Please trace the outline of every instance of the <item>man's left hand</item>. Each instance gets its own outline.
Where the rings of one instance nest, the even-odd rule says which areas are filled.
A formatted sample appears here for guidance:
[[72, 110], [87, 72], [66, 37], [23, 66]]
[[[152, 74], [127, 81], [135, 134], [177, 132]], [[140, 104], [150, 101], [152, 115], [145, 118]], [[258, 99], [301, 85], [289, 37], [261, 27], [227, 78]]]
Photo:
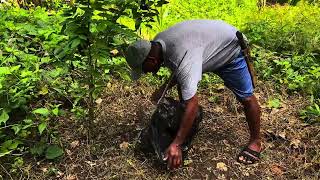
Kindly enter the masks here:
[[175, 169], [181, 166], [182, 162], [182, 152], [180, 146], [178, 144], [172, 143], [168, 148], [166, 151], [165, 158], [167, 160], [167, 164], [168, 168], [173, 169]]

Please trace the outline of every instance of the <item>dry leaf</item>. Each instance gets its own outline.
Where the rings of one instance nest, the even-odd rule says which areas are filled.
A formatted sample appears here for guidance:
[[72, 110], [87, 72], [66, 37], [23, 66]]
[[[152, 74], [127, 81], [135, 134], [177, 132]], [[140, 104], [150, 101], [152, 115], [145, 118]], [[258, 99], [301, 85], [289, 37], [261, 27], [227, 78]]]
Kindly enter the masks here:
[[102, 100], [103, 99], [99, 98], [95, 101], [97, 104], [101, 104]]
[[130, 87], [128, 86], [124, 86], [124, 90], [127, 91], [131, 90], [130, 89]]
[[127, 163], [131, 166], [134, 167], [134, 164], [131, 159], [127, 159]]
[[65, 150], [68, 156], [69, 156], [73, 153], [68, 149]]
[[299, 146], [301, 142], [299, 139], [295, 139], [291, 141], [290, 144], [291, 145], [295, 148], [299, 148]]
[[77, 176], [73, 175], [68, 175], [66, 178], [66, 180], [77, 180]]
[[113, 55], [116, 55], [120, 52], [116, 49], [113, 50], [109, 52]]
[[219, 107], [215, 107], [215, 111], [221, 113], [224, 111], [223, 108]]
[[42, 172], [46, 173], [48, 170], [45, 166], [44, 168], [41, 168]]
[[229, 146], [230, 146], [229, 142], [227, 141], [229, 140], [223, 140], [224, 145]]
[[279, 136], [284, 139], [286, 139], [286, 134], [284, 130], [283, 132], [279, 133]]
[[60, 171], [58, 171], [57, 174], [57, 176], [55, 177], [60, 178], [64, 176], [64, 173]]
[[224, 180], [226, 179], [226, 178], [224, 174], [218, 174], [218, 175], [217, 179], [221, 180], [219, 179]]
[[124, 150], [128, 149], [129, 145], [129, 143], [124, 141], [125, 142], [123, 142], [119, 145], [120, 147], [120, 149]]
[[79, 146], [79, 142], [80, 141], [76, 140], [74, 141], [70, 144], [71, 148], [75, 148], [75, 147]]
[[275, 164], [271, 166], [271, 170], [273, 174], [278, 175], [278, 176], [283, 174], [283, 168]]
[[91, 166], [91, 167], [96, 165], [96, 163], [89, 161], [84, 161]]
[[191, 159], [189, 160], [184, 160], [183, 165], [184, 163], [184, 166], [190, 165], [193, 161]]
[[227, 171], [227, 167], [225, 163], [221, 162], [219, 162], [218, 164], [217, 162], [216, 168], [221, 171]]
[[219, 84], [217, 88], [218, 91], [221, 91], [225, 89], [225, 85], [223, 84]]

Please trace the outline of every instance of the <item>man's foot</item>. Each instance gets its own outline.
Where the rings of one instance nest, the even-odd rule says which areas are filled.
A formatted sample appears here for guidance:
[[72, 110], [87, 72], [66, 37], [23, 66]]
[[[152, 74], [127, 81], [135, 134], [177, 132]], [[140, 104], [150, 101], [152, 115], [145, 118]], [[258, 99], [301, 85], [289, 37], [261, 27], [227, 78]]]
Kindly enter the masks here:
[[237, 161], [240, 163], [242, 163], [246, 165], [253, 164], [258, 161], [260, 160], [260, 153], [261, 149], [260, 151], [256, 151], [249, 148], [249, 146], [246, 147], [241, 151], [237, 157]]

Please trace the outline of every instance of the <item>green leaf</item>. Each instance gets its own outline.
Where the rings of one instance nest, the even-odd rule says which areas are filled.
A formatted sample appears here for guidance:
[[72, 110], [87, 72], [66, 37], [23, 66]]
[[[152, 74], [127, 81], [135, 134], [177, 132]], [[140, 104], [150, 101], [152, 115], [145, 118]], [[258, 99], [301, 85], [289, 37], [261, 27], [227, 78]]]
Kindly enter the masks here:
[[38, 129], [40, 134], [41, 135], [44, 130], [45, 130], [47, 126], [46, 122], [44, 122], [38, 125]]
[[271, 99], [268, 101], [268, 105], [266, 105], [270, 108], [276, 108], [276, 109], [280, 107], [281, 105], [281, 103], [279, 99], [275, 98], [276, 99]]
[[2, 123], [6, 123], [6, 122], [9, 118], [9, 116], [6, 111], [3, 110], [1, 115], [0, 116], [0, 126]]
[[9, 67], [0, 67], [0, 75], [6, 75], [11, 73]]
[[12, 72], [18, 70], [21, 66], [22, 65], [19, 65], [11, 67], [10, 71]]
[[34, 122], [30, 119], [27, 119], [23, 120], [26, 124], [32, 124]]
[[21, 75], [19, 76], [24, 77], [33, 76], [34, 74], [34, 72], [26, 70], [22, 71], [21, 70]]
[[218, 97], [216, 96], [213, 96], [209, 97], [208, 101], [211, 103], [216, 103], [218, 101]]
[[0, 157], [2, 157], [6, 155], [11, 153], [12, 151], [13, 150], [10, 151], [6, 150], [5, 152], [0, 152]]
[[5, 149], [9, 149], [9, 147], [12, 143], [14, 141], [10, 140], [8, 140], [4, 142], [1, 144], [1, 149], [2, 153]]
[[26, 124], [28, 125], [24, 125], [22, 128], [23, 130], [28, 128], [34, 125], [32, 124]]
[[18, 146], [19, 144], [23, 144], [21, 141], [17, 140], [9, 140], [5, 141], [5, 142], [1, 144], [1, 151], [5, 151], [6, 149], [11, 150], [15, 150]]
[[40, 108], [33, 111], [34, 114], [40, 114], [44, 116], [48, 116], [49, 114], [49, 110], [46, 108]]
[[49, 63], [51, 61], [50, 57], [45, 57], [41, 58], [41, 63]]
[[45, 154], [46, 159], [54, 159], [62, 155], [63, 155], [64, 152], [63, 151], [59, 146], [55, 145], [51, 145], [47, 148], [46, 152], [46, 156]]
[[17, 140], [13, 140], [12, 143], [8, 148], [8, 149], [13, 150], [17, 149], [18, 145], [23, 144], [21, 141]]
[[11, 129], [13, 129], [15, 133], [15, 135], [19, 133], [19, 132], [22, 128], [22, 127], [19, 123], [18, 125], [14, 125]]
[[314, 104], [315, 107], [318, 113], [319, 112], [320, 114], [320, 106], [319, 108], [318, 104]]
[[73, 49], [78, 46], [81, 42], [81, 41], [82, 40], [77, 38], [73, 40], [71, 45], [71, 49]]
[[43, 86], [39, 92], [39, 94], [44, 95], [48, 94], [48, 90], [47, 86], [44, 86], [44, 88]]
[[31, 154], [34, 155], [39, 155], [39, 156], [43, 154], [46, 147], [46, 145], [42, 143], [39, 143], [37, 144], [33, 147], [30, 149]]
[[61, 68], [58, 68], [54, 69], [49, 72], [49, 76], [53, 78], [57, 78], [59, 76], [63, 73], [63, 69]]
[[58, 107], [57, 107], [53, 109], [52, 112], [55, 116], [58, 116], [59, 112], [59, 111]]

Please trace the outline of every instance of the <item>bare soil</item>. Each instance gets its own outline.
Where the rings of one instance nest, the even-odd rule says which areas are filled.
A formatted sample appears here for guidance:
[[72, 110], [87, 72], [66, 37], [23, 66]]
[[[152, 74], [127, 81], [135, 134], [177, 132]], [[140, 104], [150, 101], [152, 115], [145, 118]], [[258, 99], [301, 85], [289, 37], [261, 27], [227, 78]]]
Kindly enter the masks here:
[[[82, 179], [320, 179], [320, 127], [303, 123], [299, 117], [299, 112], [305, 105], [306, 100], [303, 96], [296, 94], [289, 95], [284, 92], [275, 91], [271, 84], [259, 82], [256, 94], [262, 109], [262, 125], [263, 147], [262, 158], [259, 163], [247, 166], [237, 163], [235, 159], [241, 148], [246, 145], [248, 138], [247, 126], [242, 108], [230, 91], [219, 84], [213, 84], [199, 89], [200, 104], [204, 107], [204, 118], [200, 126], [200, 130], [193, 142], [185, 166], [177, 170], [169, 171], [158, 166], [153, 158], [146, 156], [137, 149], [137, 138], [141, 129], [146, 126], [155, 107], [149, 99], [155, 87], [141, 81], [137, 83], [127, 83], [114, 80], [109, 83], [103, 97], [97, 101], [97, 118], [94, 124], [91, 141], [86, 138], [86, 128], [72, 118], [61, 118], [59, 131], [62, 145], [66, 148], [64, 157], [58, 161], [51, 162], [44, 160], [31, 160], [30, 165], [25, 167], [23, 175], [20, 179], [65, 179], [69, 180]], [[267, 107], [268, 98], [281, 97], [281, 107], [276, 109]], [[177, 93], [173, 91], [169, 94], [173, 97]]]

